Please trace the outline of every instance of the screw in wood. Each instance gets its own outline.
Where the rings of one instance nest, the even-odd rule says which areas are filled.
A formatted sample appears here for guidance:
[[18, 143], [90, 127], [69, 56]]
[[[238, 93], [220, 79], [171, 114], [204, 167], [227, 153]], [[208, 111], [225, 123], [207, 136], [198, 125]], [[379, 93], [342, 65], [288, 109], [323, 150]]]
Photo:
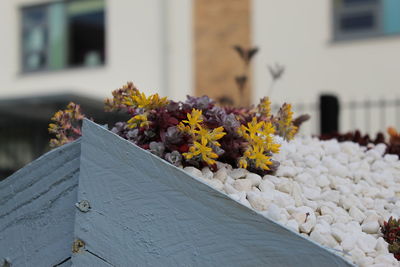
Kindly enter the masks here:
[[85, 213], [89, 211], [91, 207], [89, 201], [87, 200], [82, 200], [75, 204], [75, 205], [80, 211]]
[[83, 251], [85, 247], [85, 242], [79, 239], [77, 239], [73, 242], [72, 251], [74, 253], [79, 253]]

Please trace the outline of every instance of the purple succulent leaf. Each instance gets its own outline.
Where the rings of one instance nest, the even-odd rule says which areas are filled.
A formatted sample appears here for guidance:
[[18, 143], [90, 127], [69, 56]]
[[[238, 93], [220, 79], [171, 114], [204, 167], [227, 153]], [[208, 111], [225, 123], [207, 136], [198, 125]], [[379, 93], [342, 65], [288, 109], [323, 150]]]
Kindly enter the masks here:
[[170, 112], [176, 112], [180, 110], [182, 105], [181, 102], [170, 101], [168, 105], [166, 107], [167, 111]]
[[173, 145], [180, 144], [183, 140], [183, 135], [181, 131], [174, 126], [167, 128], [167, 130], [165, 136], [165, 142], [169, 144], [175, 144]]
[[170, 153], [167, 153], [165, 156], [165, 160], [166, 160], [172, 164], [176, 166], [177, 166], [181, 165], [182, 157], [182, 156], [179, 152], [175, 150]]
[[152, 141], [154, 142], [150, 142], [149, 147], [150, 152], [162, 158], [164, 155], [165, 147], [163, 143], [161, 142], [156, 142]]
[[139, 130], [137, 129], [131, 129], [133, 130], [129, 130], [126, 135], [127, 139], [131, 141], [135, 141], [138, 140], [139, 136]]
[[145, 130], [144, 133], [145, 136], [150, 139], [156, 136], [156, 133], [153, 131], [149, 129], [150, 130]]
[[187, 99], [185, 103], [190, 105], [192, 109], [193, 108], [203, 110], [205, 110], [211, 108], [215, 105], [215, 102], [205, 95], [201, 97], [194, 97], [187, 95]]
[[219, 156], [223, 155], [225, 152], [225, 150], [220, 147], [215, 145], [211, 145], [212, 148], [215, 153]]
[[233, 136], [237, 136], [237, 130], [240, 126], [241, 125], [239, 121], [236, 119], [235, 115], [231, 113], [232, 114], [225, 115], [227, 114], [223, 115], [220, 119], [220, 122], [223, 126], [226, 132], [227, 131], [229, 133], [235, 135]]

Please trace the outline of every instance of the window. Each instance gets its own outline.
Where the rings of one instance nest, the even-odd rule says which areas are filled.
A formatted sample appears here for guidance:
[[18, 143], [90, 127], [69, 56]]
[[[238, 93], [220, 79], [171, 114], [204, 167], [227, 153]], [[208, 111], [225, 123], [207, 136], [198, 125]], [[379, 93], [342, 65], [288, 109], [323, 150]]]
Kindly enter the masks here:
[[104, 0], [78, 0], [74, 1], [63, 1], [30, 7], [22, 8], [22, 71], [27, 72], [45, 70], [53, 70], [62, 69], [70, 67], [93, 66], [103, 65], [105, 61], [105, 19]]
[[400, 33], [400, 0], [334, 0], [333, 8], [334, 10], [333, 14], [334, 36], [334, 40], [341, 40], [363, 38]]

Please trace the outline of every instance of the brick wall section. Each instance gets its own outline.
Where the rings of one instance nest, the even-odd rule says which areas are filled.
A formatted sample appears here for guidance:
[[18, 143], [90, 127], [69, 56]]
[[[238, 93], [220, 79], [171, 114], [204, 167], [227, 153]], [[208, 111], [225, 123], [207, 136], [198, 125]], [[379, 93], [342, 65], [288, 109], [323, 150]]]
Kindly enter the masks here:
[[215, 99], [225, 96], [232, 98], [236, 104], [249, 104], [250, 98], [250, 90], [251, 80], [244, 92], [245, 97], [240, 101], [239, 93], [234, 80], [235, 75], [243, 73], [243, 64], [236, 52], [232, 48], [233, 45], [238, 44], [244, 47], [251, 47], [250, 28], [250, 0], [194, 0], [194, 24], [195, 52], [194, 56], [195, 64], [195, 81], [196, 95], [200, 96], [205, 94]]

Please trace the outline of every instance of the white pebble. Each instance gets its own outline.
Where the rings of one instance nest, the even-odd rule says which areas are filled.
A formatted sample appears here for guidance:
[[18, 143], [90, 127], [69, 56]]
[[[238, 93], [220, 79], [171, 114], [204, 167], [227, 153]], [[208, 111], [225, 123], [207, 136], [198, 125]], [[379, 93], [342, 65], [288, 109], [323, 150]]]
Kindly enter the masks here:
[[374, 234], [378, 233], [379, 229], [380, 229], [380, 225], [379, 225], [378, 221], [371, 221], [362, 224], [362, 231], [369, 234]]
[[262, 180], [259, 185], [259, 189], [263, 192], [270, 192], [270, 191], [275, 189], [275, 185], [271, 182], [268, 180]]
[[295, 232], [299, 232], [299, 225], [297, 221], [293, 219], [291, 219], [287, 221], [286, 226], [291, 229], [295, 231]]
[[247, 173], [247, 170], [240, 168], [236, 169], [234, 169], [229, 173], [227, 174], [234, 179], [237, 179], [245, 177]]
[[233, 186], [227, 183], [225, 183], [224, 186], [224, 191], [229, 194], [237, 194], [239, 191], [234, 188]]
[[199, 178], [203, 178], [203, 176], [202, 172], [198, 169], [194, 167], [190, 166], [184, 168], [184, 171], [194, 176]]
[[258, 211], [263, 211], [267, 210], [270, 205], [272, 201], [272, 196], [264, 195], [264, 194], [260, 192], [261, 193], [252, 192], [248, 192], [247, 194], [247, 198], [253, 208]]
[[262, 180], [261, 176], [257, 174], [253, 173], [247, 173], [246, 178], [247, 179], [251, 180], [252, 181], [252, 185], [255, 186], [259, 186]]
[[272, 203], [269, 207], [267, 212], [267, 216], [271, 219], [277, 221], [279, 221], [281, 218], [281, 213], [280, 208], [276, 205]]
[[290, 177], [294, 177], [296, 174], [297, 173], [295, 168], [294, 167], [286, 166], [280, 166], [277, 171], [276, 174], [278, 176]]
[[215, 179], [207, 180], [209, 179], [205, 180], [206, 183], [218, 190], [222, 191], [224, 188], [224, 186], [220, 180]]
[[233, 186], [236, 190], [241, 191], [250, 191], [252, 187], [252, 181], [248, 179], [238, 179], [234, 181]]
[[276, 188], [278, 190], [285, 193], [291, 194], [292, 192], [293, 187], [293, 183], [289, 181], [284, 181], [286, 182], [283, 182], [277, 185]]
[[354, 218], [354, 219], [360, 223], [365, 219], [365, 215], [361, 212], [361, 210], [354, 206], [352, 206], [349, 211], [350, 216]]
[[214, 175], [214, 179], [218, 179], [219, 180], [223, 183], [225, 183], [226, 180], [228, 176], [227, 173], [227, 169], [224, 167], [220, 168]]
[[202, 175], [204, 179], [212, 179], [214, 174], [213, 173], [210, 169], [209, 167], [204, 167], [202, 170]]

